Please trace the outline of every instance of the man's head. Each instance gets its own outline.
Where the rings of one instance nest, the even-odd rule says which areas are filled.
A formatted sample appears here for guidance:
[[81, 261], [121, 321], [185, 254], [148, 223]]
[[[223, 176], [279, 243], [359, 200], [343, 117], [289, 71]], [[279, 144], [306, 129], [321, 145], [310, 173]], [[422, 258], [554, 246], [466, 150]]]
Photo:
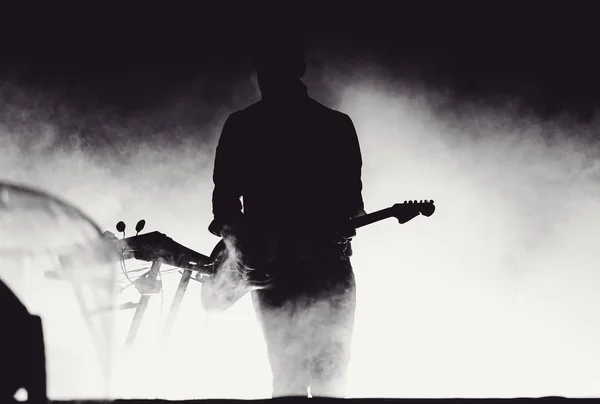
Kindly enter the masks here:
[[267, 82], [281, 82], [303, 78], [306, 68], [306, 64], [302, 47], [300, 43], [296, 37], [288, 32], [283, 32], [279, 31], [266, 34], [261, 34], [257, 39], [253, 51], [254, 66], [256, 70], [257, 77], [259, 84]]

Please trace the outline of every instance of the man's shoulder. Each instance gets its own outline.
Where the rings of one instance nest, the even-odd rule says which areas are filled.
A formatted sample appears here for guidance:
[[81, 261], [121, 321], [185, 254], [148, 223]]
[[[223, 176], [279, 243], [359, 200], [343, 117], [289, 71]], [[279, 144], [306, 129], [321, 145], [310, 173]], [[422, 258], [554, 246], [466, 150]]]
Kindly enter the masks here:
[[324, 118], [329, 119], [333, 121], [346, 121], [351, 119], [349, 115], [341, 111], [325, 105], [311, 98], [311, 103], [316, 112], [323, 115]]
[[[336, 122], [346, 122], [351, 119], [349, 115], [343, 112], [323, 104], [313, 98], [309, 98], [306, 106], [308, 106], [308, 112], [318, 116], [318, 118]], [[236, 122], [250, 120], [270, 111], [260, 100], [230, 114], [228, 119]]]
[[257, 102], [235, 111], [229, 114], [228, 119], [229, 120], [238, 120], [243, 119], [249, 116], [253, 115], [253, 113], [259, 109], [258, 102]]

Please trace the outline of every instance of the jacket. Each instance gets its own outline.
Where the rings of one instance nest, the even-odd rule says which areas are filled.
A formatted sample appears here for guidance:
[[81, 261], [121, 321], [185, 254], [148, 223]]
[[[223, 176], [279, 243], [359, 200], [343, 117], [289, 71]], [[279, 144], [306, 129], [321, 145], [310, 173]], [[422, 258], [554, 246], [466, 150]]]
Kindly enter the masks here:
[[222, 224], [244, 224], [245, 228], [282, 234], [322, 234], [336, 228], [363, 209], [361, 170], [362, 166], [361, 150], [354, 124], [348, 115], [324, 106], [308, 96], [306, 86], [299, 80], [279, 94], [264, 96], [260, 101], [230, 115], [226, 120], [217, 146], [213, 174], [214, 188], [212, 198], [214, 220], [209, 229], [217, 235]]

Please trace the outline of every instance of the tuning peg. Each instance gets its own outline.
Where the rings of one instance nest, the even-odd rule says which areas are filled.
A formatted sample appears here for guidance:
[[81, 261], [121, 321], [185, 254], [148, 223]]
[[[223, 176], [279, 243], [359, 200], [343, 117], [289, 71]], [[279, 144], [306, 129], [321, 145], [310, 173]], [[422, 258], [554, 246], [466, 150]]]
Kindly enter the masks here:
[[123, 221], [119, 221], [116, 225], [116, 229], [119, 233], [123, 233], [122, 234], [123, 239], [125, 236], [125, 232], [126, 226], [124, 222]]
[[136, 232], [137, 232], [136, 235], [145, 227], [145, 220], [141, 219], [143, 220], [138, 221], [135, 228]]

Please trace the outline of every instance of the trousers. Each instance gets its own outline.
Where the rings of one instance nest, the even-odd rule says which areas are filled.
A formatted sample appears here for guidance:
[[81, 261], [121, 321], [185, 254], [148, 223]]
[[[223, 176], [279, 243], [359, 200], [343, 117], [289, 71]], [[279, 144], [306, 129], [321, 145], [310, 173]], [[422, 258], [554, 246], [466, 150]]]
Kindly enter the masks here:
[[277, 264], [276, 279], [272, 288], [252, 291], [252, 299], [258, 321], [265, 339], [272, 376], [272, 397], [301, 396], [345, 398], [347, 376], [355, 318], [356, 298], [356, 284], [350, 257], [329, 257], [289, 260]]

